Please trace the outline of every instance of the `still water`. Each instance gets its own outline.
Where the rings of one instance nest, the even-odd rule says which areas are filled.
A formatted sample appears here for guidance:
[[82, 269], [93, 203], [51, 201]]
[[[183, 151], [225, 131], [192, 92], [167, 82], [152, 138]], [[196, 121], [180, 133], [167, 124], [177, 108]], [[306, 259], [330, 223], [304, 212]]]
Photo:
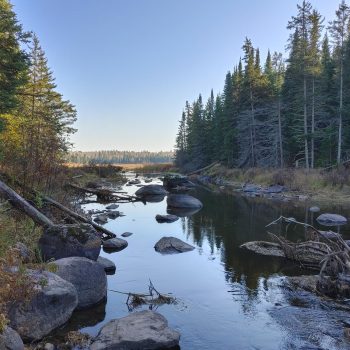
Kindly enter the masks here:
[[[108, 289], [117, 291], [143, 293], [148, 291], [149, 278], [160, 293], [170, 293], [177, 298], [177, 304], [159, 306], [156, 310], [167, 318], [170, 326], [181, 333], [181, 349], [243, 349], [337, 349], [336, 342], [320, 340], [315, 346], [312, 341], [312, 329], [304, 334], [297, 334], [274, 314], [275, 307], [289, 303], [280, 285], [282, 276], [306, 273], [297, 266], [279, 259], [255, 255], [238, 247], [243, 243], [252, 240], [270, 240], [265, 227], [268, 223], [282, 215], [317, 224], [306, 204], [296, 204], [253, 199], [230, 194], [212, 192], [202, 187], [198, 187], [190, 193], [203, 202], [204, 208], [190, 217], [184, 217], [173, 223], [157, 223], [155, 219], [156, 214], [167, 214], [166, 199], [158, 203], [134, 203], [120, 204], [119, 210], [125, 215], [107, 223], [105, 227], [119, 235], [127, 230], [134, 234], [127, 238], [129, 244], [127, 248], [120, 252], [109, 254], [101, 251], [101, 255], [113, 260], [117, 267], [116, 275], [108, 276]], [[126, 316], [129, 312], [126, 302], [126, 295], [109, 291], [107, 302], [91, 310], [76, 313], [65, 329], [79, 329], [94, 336], [105, 323], [112, 319]], [[195, 250], [180, 254], [162, 255], [154, 251], [154, 244], [164, 236], [175, 236], [195, 246]], [[302, 236], [301, 228], [289, 230], [289, 238], [295, 240]], [[104, 209], [104, 204], [87, 204], [84, 209]], [[340, 208], [326, 208], [346, 216], [347, 211]], [[131, 186], [122, 189], [133, 194], [139, 187]], [[343, 226], [341, 230], [345, 237], [349, 237], [349, 227]], [[304, 325], [297, 315], [293, 315], [301, 330]], [[274, 227], [275, 232], [279, 231], [280, 227]], [[152, 183], [161, 183], [158, 179]], [[327, 209], [321, 207], [321, 213]], [[278, 311], [283, 314], [283, 308]]]

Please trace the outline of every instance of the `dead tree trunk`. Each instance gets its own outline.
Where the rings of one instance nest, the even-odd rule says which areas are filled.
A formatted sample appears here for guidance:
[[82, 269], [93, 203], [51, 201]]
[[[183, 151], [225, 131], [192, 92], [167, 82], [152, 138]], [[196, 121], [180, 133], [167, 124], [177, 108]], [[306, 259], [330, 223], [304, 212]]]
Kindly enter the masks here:
[[54, 223], [48, 218], [34, 207], [31, 205], [23, 198], [13, 190], [4, 183], [5, 182], [0, 181], [0, 193], [4, 195], [11, 203], [15, 207], [22, 211], [26, 214], [35, 222], [40, 225], [45, 227], [49, 227], [54, 226]]
[[62, 211], [67, 213], [68, 214], [72, 217], [82, 222], [89, 224], [95, 228], [96, 230], [101, 232], [112, 238], [116, 237], [116, 235], [110, 231], [101, 226], [86, 218], [78, 214], [54, 200], [49, 197], [45, 196], [42, 196], [43, 200], [47, 202], [56, 207]]

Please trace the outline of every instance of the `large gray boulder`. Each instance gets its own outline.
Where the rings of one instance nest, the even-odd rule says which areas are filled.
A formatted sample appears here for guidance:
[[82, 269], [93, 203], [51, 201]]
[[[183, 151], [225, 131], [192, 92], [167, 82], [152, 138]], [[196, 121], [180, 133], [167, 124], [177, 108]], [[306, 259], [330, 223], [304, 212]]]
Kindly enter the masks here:
[[120, 251], [124, 249], [128, 246], [128, 242], [126, 240], [119, 238], [115, 237], [117, 238], [113, 238], [109, 239], [103, 241], [103, 247], [106, 252], [113, 252]]
[[76, 256], [85, 257], [96, 261], [101, 251], [101, 238], [93, 227], [88, 224], [73, 224], [71, 225], [56, 225], [45, 230], [39, 241], [39, 247], [44, 260], [46, 261], [53, 258], [57, 260], [62, 258]]
[[34, 284], [34, 291], [28, 300], [24, 300], [11, 306], [8, 313], [8, 317], [10, 321], [10, 327], [17, 331], [25, 342], [35, 341], [41, 339], [55, 329], [63, 325], [68, 321], [78, 304], [78, 297], [76, 288], [69, 282], [56, 275], [47, 271], [27, 270], [28, 278], [32, 279]]
[[107, 280], [104, 268], [100, 263], [81, 257], [70, 257], [61, 259], [49, 264], [53, 264], [57, 266], [56, 274], [65, 280], [73, 284], [77, 291], [78, 295], [78, 302], [77, 309], [87, 308], [96, 304], [105, 299], [107, 292]]
[[202, 208], [203, 204], [197, 199], [189, 195], [183, 194], [170, 194], [167, 198], [167, 204], [169, 207], [180, 208]]
[[24, 345], [22, 340], [18, 333], [11, 328], [9, 327], [5, 327], [4, 331], [0, 333], [0, 349], [3, 350], [24, 350]]
[[321, 224], [327, 226], [335, 226], [342, 225], [347, 223], [347, 219], [344, 216], [336, 214], [325, 213], [318, 216], [317, 221]]
[[170, 349], [178, 346], [180, 338], [180, 334], [176, 331], [168, 327], [168, 323], [165, 317], [156, 312], [145, 310], [147, 311], [135, 312], [125, 317], [108, 322], [100, 331], [96, 338], [93, 341], [89, 350], [127, 350], [138, 350], [145, 349], [149, 350], [158, 349]]
[[147, 185], [142, 187], [136, 191], [135, 195], [139, 197], [143, 197], [157, 195], [165, 195], [168, 193], [163, 186], [159, 185]]
[[154, 247], [157, 252], [164, 254], [168, 254], [181, 253], [191, 251], [196, 248], [195, 247], [175, 237], [163, 237], [156, 243]]

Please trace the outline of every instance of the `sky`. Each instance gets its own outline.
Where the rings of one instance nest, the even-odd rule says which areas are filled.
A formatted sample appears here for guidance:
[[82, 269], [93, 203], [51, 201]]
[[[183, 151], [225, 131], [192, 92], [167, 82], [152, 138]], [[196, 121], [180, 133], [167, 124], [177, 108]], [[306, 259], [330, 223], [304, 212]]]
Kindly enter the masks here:
[[[212, 88], [216, 94], [222, 90], [226, 73], [236, 65], [242, 53], [241, 47], [246, 36], [252, 40], [254, 46], [260, 48], [262, 61], [266, 58], [267, 49], [284, 53], [289, 33], [286, 26], [291, 16], [296, 14], [296, 5], [302, 0], [84, 0], [11, 0], [19, 20], [25, 29], [36, 33], [46, 54], [60, 92], [75, 105], [78, 113], [78, 120], [75, 126], [79, 131], [72, 137], [74, 149], [83, 151], [108, 149], [129, 150], [170, 150], [174, 147], [178, 124], [186, 100], [193, 101], [201, 93], [206, 100]], [[328, 21], [332, 19], [340, 0], [314, 0], [310, 1]]]

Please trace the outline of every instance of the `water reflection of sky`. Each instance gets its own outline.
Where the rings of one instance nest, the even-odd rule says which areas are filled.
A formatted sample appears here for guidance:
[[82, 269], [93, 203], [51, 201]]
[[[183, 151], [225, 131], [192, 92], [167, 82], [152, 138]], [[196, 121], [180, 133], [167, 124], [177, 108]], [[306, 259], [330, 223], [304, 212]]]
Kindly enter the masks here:
[[[284, 263], [280, 260], [256, 255], [240, 249], [239, 245], [249, 240], [269, 239], [264, 226], [280, 215], [293, 216], [301, 220], [310, 220], [309, 214], [305, 208], [296, 208], [290, 204], [268, 203], [222, 194], [215, 194], [198, 188], [193, 194], [204, 202], [204, 208], [199, 212], [190, 218], [183, 218], [171, 224], [158, 224], [155, 219], [156, 214], [166, 214], [166, 202], [144, 204], [139, 202], [123, 204], [118, 208], [126, 216], [108, 222], [105, 227], [119, 235], [126, 231], [133, 232], [132, 236], [128, 237], [129, 246], [121, 252], [110, 254], [102, 252], [102, 255], [114, 261], [118, 269], [114, 276], [108, 276], [108, 288], [124, 292], [147, 292], [149, 278], [158, 290], [164, 293], [172, 293], [179, 301], [177, 305], [162, 305], [157, 310], [168, 319], [170, 326], [181, 332], [181, 349], [279, 349], [292, 342], [298, 349], [299, 339], [292, 339], [282, 325], [273, 319], [268, 311], [278, 303], [283, 302], [284, 297], [274, 282], [278, 275], [302, 273], [293, 265]], [[89, 320], [85, 328], [83, 320], [77, 321], [82, 330], [95, 335], [105, 322], [128, 314], [125, 295], [109, 292], [105, 310], [101, 306], [93, 312], [86, 311], [86, 316]], [[174, 255], [162, 255], [154, 251], [154, 245], [162, 236], [175, 236], [196, 246], [195, 251]], [[103, 209], [105, 205], [95, 204], [87, 204], [84, 209]], [[135, 193], [137, 186], [125, 187], [129, 193]], [[298, 237], [304, 233], [299, 229], [290, 233]]]

